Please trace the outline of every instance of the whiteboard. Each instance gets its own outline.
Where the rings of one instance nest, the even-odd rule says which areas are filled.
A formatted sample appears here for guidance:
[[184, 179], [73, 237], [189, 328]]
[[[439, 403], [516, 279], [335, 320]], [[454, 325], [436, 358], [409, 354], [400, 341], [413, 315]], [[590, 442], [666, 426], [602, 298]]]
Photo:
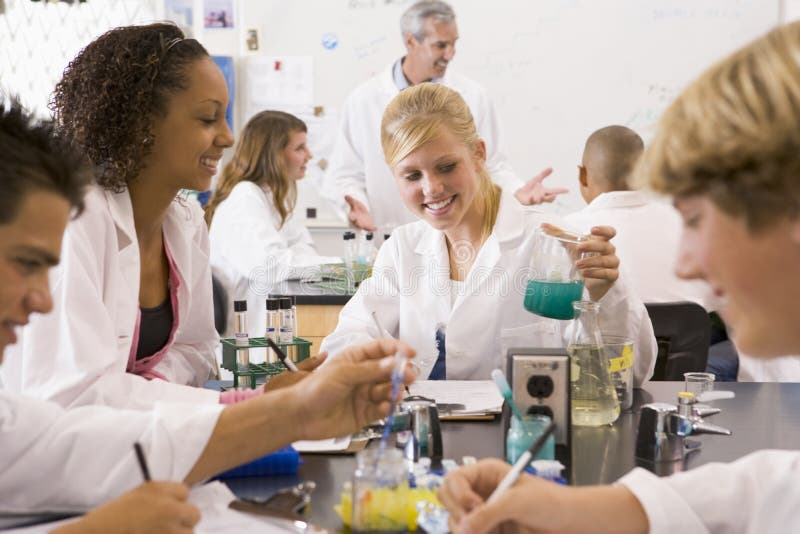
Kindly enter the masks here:
[[[449, 67], [485, 85], [498, 111], [507, 155], [520, 177], [530, 177], [547, 165], [555, 169], [548, 185], [569, 187], [572, 193], [557, 200], [556, 211], [569, 212], [584, 206], [577, 187], [577, 169], [586, 137], [595, 129], [611, 124], [624, 124], [636, 130], [648, 142], [660, 113], [688, 82], [718, 59], [773, 27], [780, 19], [783, 7], [779, 0], [511, 0], [452, 0], [460, 33], [455, 59]], [[410, 1], [376, 0], [243, 0], [240, 5], [241, 29], [260, 28], [261, 54], [313, 57], [314, 103], [336, 111], [353, 88], [404, 54], [398, 20]], [[326, 209], [319, 204], [314, 181], [302, 186], [298, 206], [315, 205], [325, 218]]]

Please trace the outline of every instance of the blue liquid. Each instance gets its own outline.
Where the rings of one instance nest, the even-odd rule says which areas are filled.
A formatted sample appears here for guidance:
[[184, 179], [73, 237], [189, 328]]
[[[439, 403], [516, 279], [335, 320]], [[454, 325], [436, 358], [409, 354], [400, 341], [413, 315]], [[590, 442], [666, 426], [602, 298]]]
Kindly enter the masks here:
[[527, 284], [524, 302], [525, 309], [538, 315], [555, 319], [570, 320], [574, 318], [573, 302], [582, 300], [584, 281], [560, 282], [551, 282], [535, 280], [530, 280]]
[[[521, 423], [513, 417], [507, 434], [506, 447], [506, 457], [508, 462], [513, 465], [524, 452], [530, 449], [535, 441], [548, 426], [550, 422], [550, 418], [546, 416], [539, 415], [527, 416]], [[540, 459], [551, 460], [555, 459], [555, 439], [552, 433], [547, 439], [543, 447], [535, 456], [531, 461]]]

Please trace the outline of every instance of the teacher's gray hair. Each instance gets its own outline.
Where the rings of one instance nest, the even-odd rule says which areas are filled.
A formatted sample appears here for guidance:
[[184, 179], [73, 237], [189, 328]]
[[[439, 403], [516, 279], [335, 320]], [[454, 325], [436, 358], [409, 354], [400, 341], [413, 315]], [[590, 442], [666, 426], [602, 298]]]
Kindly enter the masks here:
[[443, 23], [449, 24], [455, 22], [455, 14], [451, 6], [445, 2], [436, 0], [423, 0], [415, 3], [406, 10], [401, 17], [400, 22], [401, 33], [403, 38], [410, 32], [418, 42], [422, 42], [426, 36], [423, 27], [424, 23], [428, 18], [433, 17], [436, 24]]

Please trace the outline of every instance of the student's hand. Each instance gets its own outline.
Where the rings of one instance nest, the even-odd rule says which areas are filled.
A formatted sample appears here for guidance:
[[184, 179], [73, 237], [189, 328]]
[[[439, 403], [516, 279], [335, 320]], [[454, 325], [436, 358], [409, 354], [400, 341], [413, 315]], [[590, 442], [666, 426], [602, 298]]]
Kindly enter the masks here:
[[305, 378], [315, 369], [323, 363], [327, 357], [327, 353], [322, 353], [317, 356], [308, 358], [297, 364], [298, 372], [284, 371], [273, 377], [265, 383], [263, 390], [265, 393], [271, 391], [290, 386], [299, 382]]
[[191, 533], [195, 524], [200, 520], [200, 513], [198, 509], [187, 502], [189, 490], [185, 484], [170, 482], [148, 482], [106, 504], [95, 509], [77, 521], [68, 524], [56, 530], [51, 534], [101, 534], [114, 533], [137, 534], [161, 533], [178, 534]]
[[[588, 257], [576, 260], [575, 264], [585, 281], [585, 286], [592, 301], [598, 302], [615, 283], [619, 276], [619, 259], [615, 253], [615, 247], [610, 241], [616, 234], [616, 230], [609, 226], [592, 227], [590, 234], [590, 239], [575, 246], [574, 251], [579, 255], [583, 253], [590, 253]], [[548, 224], [543, 224], [542, 226], [555, 232], [558, 228]]]
[[547, 188], [542, 185], [543, 180], [549, 176], [552, 172], [552, 168], [546, 168], [516, 191], [514, 194], [515, 198], [523, 205], [532, 205], [547, 202], [553, 202], [557, 196], [568, 192], [569, 190], [565, 188]]
[[[319, 439], [351, 433], [388, 414], [392, 390], [391, 375], [395, 365], [394, 354], [401, 350], [407, 357], [414, 357], [415, 351], [401, 341], [386, 338], [346, 349], [336, 355], [328, 364], [312, 373], [304, 380], [293, 387], [293, 397], [297, 399], [298, 412], [297, 421], [302, 439]], [[415, 377], [410, 365], [406, 368], [403, 379], [405, 384], [411, 383]]]
[[560, 488], [558, 485], [523, 473], [514, 485], [510, 488], [497, 500], [490, 504], [484, 504], [511, 467], [508, 463], [495, 459], [486, 459], [472, 465], [466, 466], [448, 474], [436, 495], [449, 512], [451, 531], [455, 533], [510, 532], [541, 532], [550, 530], [556, 526], [551, 521], [556, 511], [553, 501]]
[[375, 231], [378, 229], [374, 224], [370, 213], [364, 204], [349, 195], [345, 195], [345, 199], [351, 209], [348, 215], [349, 222], [358, 228], [368, 231]]

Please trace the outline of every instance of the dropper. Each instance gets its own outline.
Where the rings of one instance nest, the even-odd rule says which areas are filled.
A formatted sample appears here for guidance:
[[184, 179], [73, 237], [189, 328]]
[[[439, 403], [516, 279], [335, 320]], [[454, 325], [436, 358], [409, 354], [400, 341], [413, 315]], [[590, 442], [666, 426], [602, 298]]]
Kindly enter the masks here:
[[491, 376], [503, 397], [508, 403], [515, 416], [521, 424], [523, 418], [512, 398], [512, 391], [507, 381], [503, 372], [499, 369], [496, 369], [491, 372]]

